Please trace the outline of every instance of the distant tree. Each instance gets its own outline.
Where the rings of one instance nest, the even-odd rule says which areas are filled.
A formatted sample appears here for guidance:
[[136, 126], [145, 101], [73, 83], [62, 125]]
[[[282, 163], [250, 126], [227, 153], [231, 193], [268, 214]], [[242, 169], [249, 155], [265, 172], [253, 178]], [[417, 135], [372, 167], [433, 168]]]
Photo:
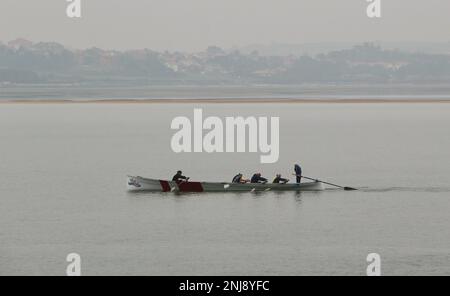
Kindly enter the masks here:
[[217, 46], [209, 46], [206, 51], [208, 55], [212, 56], [217, 55], [221, 55], [225, 54], [225, 51], [221, 48]]

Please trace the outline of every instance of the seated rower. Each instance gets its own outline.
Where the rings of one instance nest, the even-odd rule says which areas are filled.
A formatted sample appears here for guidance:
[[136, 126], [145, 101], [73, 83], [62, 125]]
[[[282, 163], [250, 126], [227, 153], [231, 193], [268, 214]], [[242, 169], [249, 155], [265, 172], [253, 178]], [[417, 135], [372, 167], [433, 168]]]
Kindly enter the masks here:
[[264, 184], [268, 182], [269, 181], [265, 178], [261, 176], [261, 173], [256, 173], [256, 175], [255, 173], [251, 179], [251, 183], [260, 183]]
[[280, 183], [285, 184], [289, 182], [289, 179], [282, 178], [282, 175], [281, 174], [277, 174], [274, 180], [273, 179], [273, 183], [278, 183], [276, 184]]
[[182, 175], [182, 171], [180, 170], [178, 171], [177, 171], [176, 175], [173, 176], [172, 181], [176, 181], [176, 182], [184, 180], [186, 181], [190, 179], [189, 178], [185, 176]]
[[246, 179], [242, 176], [244, 175], [240, 173], [238, 174], [232, 179], [232, 183], [235, 183], [244, 184], [250, 181]]

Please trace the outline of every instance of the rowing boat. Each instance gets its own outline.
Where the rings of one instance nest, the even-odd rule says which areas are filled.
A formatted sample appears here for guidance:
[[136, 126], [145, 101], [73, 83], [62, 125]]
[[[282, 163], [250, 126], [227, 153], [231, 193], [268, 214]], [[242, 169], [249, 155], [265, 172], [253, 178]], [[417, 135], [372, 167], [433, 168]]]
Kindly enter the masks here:
[[138, 176], [127, 176], [127, 189], [130, 191], [143, 191], [166, 192], [243, 192], [266, 191], [321, 191], [325, 189], [323, 184], [321, 181], [301, 183], [302, 184], [292, 183], [283, 184], [269, 183], [264, 184], [260, 183], [245, 183], [245, 184], [221, 182], [200, 182], [184, 181], [180, 182], [145, 178]]

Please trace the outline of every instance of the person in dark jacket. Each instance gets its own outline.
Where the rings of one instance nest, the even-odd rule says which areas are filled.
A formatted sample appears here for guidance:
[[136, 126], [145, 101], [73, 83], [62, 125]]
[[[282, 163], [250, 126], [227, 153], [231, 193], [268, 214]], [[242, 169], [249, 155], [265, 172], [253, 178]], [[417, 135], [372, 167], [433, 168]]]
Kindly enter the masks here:
[[251, 183], [260, 183], [264, 184], [268, 182], [269, 181], [265, 178], [261, 176], [261, 173], [256, 173], [256, 175], [255, 173], [251, 179]]
[[301, 165], [295, 164], [294, 168], [296, 177], [296, 183], [300, 184], [301, 182], [302, 174], [302, 170], [300, 166]]
[[281, 174], [277, 174], [274, 180], [273, 179], [273, 183], [280, 183], [285, 184], [289, 182], [289, 179], [282, 178], [282, 175]]
[[182, 175], [182, 171], [178, 170], [180, 171], [177, 171], [176, 175], [173, 176], [172, 181], [178, 181], [176, 182], [184, 180], [187, 181], [189, 178], [185, 176]]
[[243, 175], [241, 173], [237, 174], [237, 175], [233, 177], [232, 182], [233, 183], [241, 183], [241, 182]]
[[240, 173], [238, 174], [232, 179], [232, 183], [236, 183], [243, 184], [248, 182], [249, 180], [246, 179], [242, 176], [244, 175]]

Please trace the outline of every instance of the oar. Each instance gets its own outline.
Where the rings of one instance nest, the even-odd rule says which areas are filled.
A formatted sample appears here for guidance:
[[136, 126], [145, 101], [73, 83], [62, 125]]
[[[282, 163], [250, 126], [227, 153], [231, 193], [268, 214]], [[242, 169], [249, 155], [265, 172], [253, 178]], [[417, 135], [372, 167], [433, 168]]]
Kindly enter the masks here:
[[171, 192], [175, 191], [176, 190], [180, 191], [179, 190], [179, 185], [183, 184], [181, 183], [186, 183], [188, 182], [190, 178], [189, 177], [184, 180], [180, 180], [182, 181], [179, 183], [177, 183], [175, 182], [176, 185], [175, 186], [171, 188]]
[[358, 189], [355, 188], [349, 187], [337, 185], [332, 183], [326, 182], [316, 179], [304, 176], [300, 176], [300, 175], [293, 174], [294, 176], [301, 177], [306, 179], [323, 183], [329, 185], [344, 189], [344, 190], [349, 191], [353, 191]]

